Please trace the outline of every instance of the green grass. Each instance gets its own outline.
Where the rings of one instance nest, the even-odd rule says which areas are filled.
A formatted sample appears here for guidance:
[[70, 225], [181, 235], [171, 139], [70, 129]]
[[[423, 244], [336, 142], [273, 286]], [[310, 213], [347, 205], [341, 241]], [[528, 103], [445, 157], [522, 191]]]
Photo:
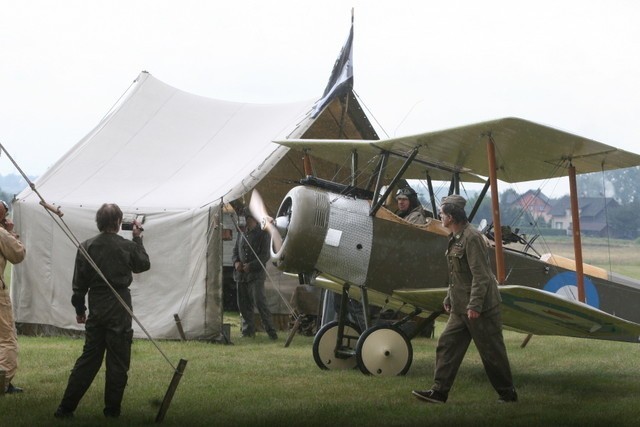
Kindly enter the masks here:
[[[413, 339], [414, 360], [407, 376], [387, 378], [365, 376], [358, 371], [321, 371], [312, 359], [312, 337], [296, 336], [289, 348], [283, 348], [284, 332], [278, 342], [272, 342], [262, 333], [255, 339], [239, 339], [238, 316], [229, 315], [224, 318], [231, 326], [233, 345], [166, 341], [159, 344], [175, 366], [180, 358], [188, 360], [187, 368], [164, 420], [165, 426], [380, 426], [466, 425], [483, 426], [507, 425], [518, 426], [542, 425], [565, 426], [605, 425], [626, 426], [637, 425], [640, 384], [640, 361], [637, 344], [585, 340], [557, 337], [534, 337], [525, 349], [520, 348], [524, 335], [506, 332], [505, 338], [521, 402], [501, 406], [486, 377], [474, 346], [470, 348], [446, 405], [431, 405], [418, 401], [409, 393], [416, 388], [424, 389], [431, 385], [436, 341], [424, 338]], [[130, 377], [123, 404], [123, 414], [117, 422], [109, 422], [102, 417], [104, 372], [99, 373], [72, 420], [58, 421], [52, 417], [64, 390], [70, 369], [81, 352], [83, 340], [68, 338], [41, 338], [20, 336], [20, 368], [14, 383], [26, 389], [25, 394], [0, 397], [0, 418], [3, 426], [41, 426], [48, 425], [89, 426], [112, 425], [137, 426], [152, 425], [173, 374], [172, 368], [148, 340], [135, 340]], [[640, 279], [640, 244], [617, 240], [612, 248], [613, 257], [600, 240], [585, 239], [585, 261], [608, 268], [610, 263], [601, 259], [613, 259], [612, 271]], [[548, 251], [572, 257], [571, 239], [547, 239]], [[436, 324], [436, 334], [442, 330], [443, 324]]]
[[[616, 239], [590, 238], [582, 237], [582, 245], [583, 259], [585, 263], [594, 264], [616, 272], [617, 267], [623, 265], [637, 266], [640, 258], [640, 245], [636, 241]], [[574, 252], [573, 241], [571, 237], [546, 237], [539, 239], [536, 243], [536, 248], [540, 253], [549, 252], [574, 259]]]
[[[163, 423], [168, 426], [338, 426], [499, 425], [527, 426], [532, 425], [574, 426], [595, 425], [637, 425], [637, 397], [640, 390], [640, 364], [637, 345], [553, 337], [534, 337], [525, 349], [520, 348], [524, 335], [508, 332], [505, 336], [520, 401], [516, 404], [501, 405], [487, 380], [475, 348], [470, 348], [446, 405], [430, 405], [417, 400], [410, 393], [413, 388], [428, 388], [431, 384], [436, 340], [421, 338], [414, 339], [414, 362], [406, 376], [386, 378], [365, 376], [358, 371], [321, 371], [312, 360], [312, 337], [296, 336], [289, 348], [283, 348], [284, 332], [279, 342], [271, 342], [264, 333], [253, 339], [240, 339], [236, 317], [226, 317], [232, 325], [233, 346], [195, 342], [161, 342], [160, 346], [175, 365], [181, 357], [188, 360], [187, 368]], [[43, 338], [20, 336], [20, 369], [14, 383], [25, 388], [25, 394], [0, 397], [0, 415], [4, 426], [33, 426], [50, 425], [89, 426], [114, 425], [102, 416], [104, 375], [101, 371], [71, 420], [57, 421], [52, 416], [66, 385], [69, 372], [82, 347], [83, 340], [67, 338]], [[132, 367], [123, 405], [123, 414], [116, 424], [131, 426], [152, 425], [174, 371], [148, 340], [136, 340], [133, 347]], [[443, 324], [437, 324], [437, 332], [442, 330]]]

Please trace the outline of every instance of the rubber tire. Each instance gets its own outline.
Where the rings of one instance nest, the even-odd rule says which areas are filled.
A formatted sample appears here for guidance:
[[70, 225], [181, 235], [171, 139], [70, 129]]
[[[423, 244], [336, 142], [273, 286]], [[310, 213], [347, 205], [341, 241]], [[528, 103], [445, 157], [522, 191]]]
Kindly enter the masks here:
[[386, 325], [379, 325], [367, 329], [360, 337], [356, 346], [356, 354], [357, 364], [360, 370], [367, 375], [382, 376], [394, 376], [405, 375], [408, 371], [412, 363], [413, 355], [413, 350], [411, 342], [405, 333], [400, 329], [394, 326]]
[[[332, 321], [323, 326], [317, 333], [314, 339], [313, 346], [313, 356], [316, 363], [321, 369], [328, 370], [341, 370], [352, 369], [357, 366], [357, 361], [355, 356], [344, 359], [335, 356], [335, 348], [338, 330], [338, 321]], [[345, 325], [344, 335], [348, 336], [357, 337], [360, 335], [359, 327], [347, 321]], [[343, 344], [346, 338], [347, 347], [351, 346], [353, 349], [352, 343], [355, 343], [355, 339], [343, 337]]]

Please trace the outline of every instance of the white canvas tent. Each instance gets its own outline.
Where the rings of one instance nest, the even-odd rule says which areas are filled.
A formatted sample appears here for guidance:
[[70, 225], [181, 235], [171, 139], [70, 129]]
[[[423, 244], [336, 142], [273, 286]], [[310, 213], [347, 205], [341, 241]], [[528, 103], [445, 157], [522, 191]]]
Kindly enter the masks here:
[[[313, 102], [273, 105], [238, 103], [210, 99], [180, 91], [143, 72], [138, 77], [125, 98], [85, 137], [36, 181], [36, 190], [50, 203], [61, 207], [65, 221], [81, 242], [97, 233], [94, 219], [97, 208], [104, 202], [116, 202], [125, 213], [145, 214], [144, 242], [151, 259], [151, 271], [135, 276], [131, 289], [135, 314], [152, 336], [159, 338], [179, 338], [173, 315], [179, 314], [187, 339], [217, 339], [222, 330], [222, 209], [225, 204], [242, 198], [256, 186], [260, 189], [270, 211], [274, 212], [284, 193], [302, 177], [300, 154], [269, 142], [284, 137], [378, 139], [351, 90], [334, 100], [314, 119], [309, 114]], [[14, 268], [11, 288], [16, 322], [27, 325], [47, 325], [63, 329], [79, 329], [70, 302], [75, 247], [46, 211], [39, 204], [39, 197], [27, 188], [14, 201], [14, 220], [27, 249], [27, 259]], [[317, 162], [317, 166], [335, 175], [339, 166]], [[144, 336], [135, 324], [135, 336]]]

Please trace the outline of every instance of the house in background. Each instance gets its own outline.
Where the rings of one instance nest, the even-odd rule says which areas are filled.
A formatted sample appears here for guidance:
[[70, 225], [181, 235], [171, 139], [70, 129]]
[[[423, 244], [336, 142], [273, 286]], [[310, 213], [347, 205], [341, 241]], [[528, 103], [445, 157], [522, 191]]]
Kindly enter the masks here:
[[551, 218], [550, 212], [552, 208], [549, 198], [539, 191], [533, 190], [528, 190], [528, 191], [512, 200], [508, 200], [509, 206], [528, 213], [530, 219], [539, 224], [542, 223], [548, 223]]
[[[581, 234], [587, 236], [606, 237], [609, 232], [609, 227], [607, 223], [607, 211], [615, 208], [619, 206], [618, 202], [611, 198], [595, 197], [579, 197], [578, 202], [580, 210], [580, 226]], [[568, 235], [572, 233], [572, 221], [569, 196], [565, 196], [557, 200], [553, 205], [549, 212], [552, 219], [552, 227], [556, 229], [565, 229]]]

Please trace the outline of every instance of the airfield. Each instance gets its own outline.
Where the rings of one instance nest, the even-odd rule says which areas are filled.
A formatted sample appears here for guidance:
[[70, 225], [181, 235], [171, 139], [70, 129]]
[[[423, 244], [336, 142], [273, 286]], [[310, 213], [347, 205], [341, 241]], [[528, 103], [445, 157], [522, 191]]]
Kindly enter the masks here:
[[[414, 361], [406, 377], [374, 377], [362, 375], [359, 371], [325, 371], [318, 369], [311, 354], [313, 337], [296, 335], [289, 347], [284, 349], [285, 332], [273, 343], [264, 333], [253, 339], [240, 339], [237, 313], [226, 313], [224, 321], [231, 324], [232, 346], [192, 341], [160, 341], [163, 351], [176, 363], [181, 357], [190, 361], [162, 425], [170, 426], [326, 426], [422, 426], [426, 424], [528, 426], [533, 425], [578, 426], [606, 424], [620, 426], [637, 425], [637, 398], [640, 381], [640, 367], [637, 344], [555, 337], [535, 336], [524, 349], [520, 347], [525, 335], [506, 331], [505, 338], [520, 399], [517, 404], [500, 405], [486, 378], [475, 348], [471, 346], [446, 405], [428, 405], [412, 397], [411, 389], [431, 386], [436, 340], [423, 337], [414, 339]], [[0, 398], [0, 413], [9, 426], [53, 425], [55, 421], [52, 415], [64, 389], [70, 368], [81, 349], [84, 340], [58, 337], [54, 338], [19, 336], [21, 367], [15, 381], [26, 392]], [[135, 340], [129, 381], [118, 425], [137, 426], [152, 425], [173, 372], [148, 340]], [[114, 425], [101, 415], [104, 374], [100, 372], [73, 418], [65, 425], [84, 426]], [[614, 271], [640, 279], [640, 246], [634, 241], [610, 241]], [[585, 241], [585, 261], [599, 264], [607, 250], [601, 238]], [[560, 254], [566, 245], [563, 239], [548, 239], [549, 249]], [[444, 326], [436, 323], [436, 338]]]

